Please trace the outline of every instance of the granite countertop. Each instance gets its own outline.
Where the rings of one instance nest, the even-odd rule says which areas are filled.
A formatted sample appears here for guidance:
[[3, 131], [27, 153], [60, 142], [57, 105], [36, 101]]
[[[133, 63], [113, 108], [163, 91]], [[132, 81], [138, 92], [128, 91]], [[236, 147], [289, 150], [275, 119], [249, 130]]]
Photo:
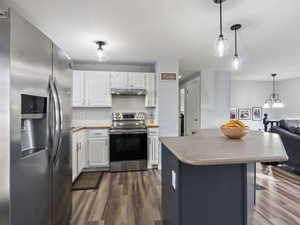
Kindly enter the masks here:
[[279, 135], [274, 133], [266, 133], [258, 131], [249, 131], [248, 135], [241, 139], [237, 140], [230, 139], [226, 137], [217, 129], [204, 129], [202, 130], [198, 130], [195, 135], [186, 137], [168, 137], [160, 138], [161, 142], [183, 163], [194, 165], [211, 165], [234, 164], [257, 162], [269, 162], [286, 161], [288, 157], [285, 150]]

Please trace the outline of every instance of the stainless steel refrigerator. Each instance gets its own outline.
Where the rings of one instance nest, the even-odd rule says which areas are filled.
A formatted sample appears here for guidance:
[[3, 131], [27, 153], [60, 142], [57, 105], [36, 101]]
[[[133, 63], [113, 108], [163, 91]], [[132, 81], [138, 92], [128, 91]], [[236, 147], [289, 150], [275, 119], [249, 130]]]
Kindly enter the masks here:
[[72, 175], [71, 162], [71, 140], [70, 136], [71, 112], [71, 97], [72, 73], [68, 57], [47, 37], [40, 31], [19, 15], [13, 9], [0, 13], [0, 225], [68, 225], [71, 213], [71, 179]]

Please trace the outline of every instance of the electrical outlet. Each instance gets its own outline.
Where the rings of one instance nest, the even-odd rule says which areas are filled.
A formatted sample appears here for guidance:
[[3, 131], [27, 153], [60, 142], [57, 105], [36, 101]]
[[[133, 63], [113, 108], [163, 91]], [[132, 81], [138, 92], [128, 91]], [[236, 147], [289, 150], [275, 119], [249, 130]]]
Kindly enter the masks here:
[[176, 174], [174, 170], [172, 170], [172, 186], [175, 191], [176, 189]]

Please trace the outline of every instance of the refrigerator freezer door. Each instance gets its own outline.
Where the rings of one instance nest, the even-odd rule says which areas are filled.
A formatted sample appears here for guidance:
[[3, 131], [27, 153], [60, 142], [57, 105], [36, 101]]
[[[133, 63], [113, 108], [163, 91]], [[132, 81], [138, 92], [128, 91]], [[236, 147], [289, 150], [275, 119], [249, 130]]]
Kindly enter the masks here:
[[52, 208], [52, 225], [68, 225], [71, 214], [72, 203], [71, 196], [72, 175], [71, 154], [71, 121], [72, 113], [71, 102], [72, 72], [69, 65], [69, 61], [64, 52], [54, 45], [53, 46], [53, 77], [55, 80], [55, 87], [57, 91], [59, 101], [61, 121], [60, 126], [60, 139], [57, 151], [53, 151], [52, 162]]
[[9, 224], [10, 196], [9, 190], [10, 188], [10, 161], [10, 120], [9, 122], [10, 114], [10, 98], [9, 100], [10, 92], [9, 62], [10, 56], [10, 24], [9, 19], [0, 19], [0, 70], [0, 97], [1, 101], [0, 108], [0, 144], [1, 148], [0, 155], [0, 163], [1, 167], [0, 174], [0, 179], [1, 183], [0, 188], [0, 224]]
[[48, 97], [48, 88], [49, 76], [52, 71], [52, 42], [36, 28], [19, 16], [12, 10], [10, 14], [11, 35], [10, 46], [10, 80], [11, 85], [10, 96], [10, 126], [11, 144], [10, 157], [11, 169], [10, 173], [11, 205], [11, 225], [27, 224], [34, 225], [50, 225], [50, 190], [49, 157], [48, 150], [45, 149], [34, 154], [22, 158], [21, 143], [21, 95], [24, 94], [44, 97]]

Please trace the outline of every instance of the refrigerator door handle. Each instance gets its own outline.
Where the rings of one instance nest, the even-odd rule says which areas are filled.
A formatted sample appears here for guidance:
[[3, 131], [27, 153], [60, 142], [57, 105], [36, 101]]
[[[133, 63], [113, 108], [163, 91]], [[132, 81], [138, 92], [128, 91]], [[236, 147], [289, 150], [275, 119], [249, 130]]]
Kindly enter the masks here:
[[50, 86], [51, 74], [49, 77], [49, 89], [48, 100], [47, 107], [48, 111], [47, 116], [48, 130], [47, 134], [48, 138], [47, 137], [48, 142], [47, 147], [48, 145], [48, 151], [49, 161], [51, 161], [51, 156], [52, 152], [51, 152], [53, 145], [54, 132], [53, 127], [53, 115], [52, 110], [54, 106], [53, 105], [53, 95], [52, 90]]
[[52, 160], [53, 160], [56, 154], [59, 143], [60, 129], [60, 122], [57, 122], [61, 120], [60, 119], [59, 105], [58, 98], [55, 88], [54, 80], [52, 79], [51, 78], [49, 83], [50, 85], [50, 92], [52, 96], [53, 103], [54, 109], [54, 131], [52, 139], [53, 140], [52, 157], [51, 155]]
[[55, 154], [53, 158], [54, 162], [54, 166], [56, 164], [59, 157], [61, 151], [62, 133], [62, 124], [63, 116], [62, 111], [61, 102], [57, 88], [55, 80], [54, 79], [53, 85], [54, 83], [54, 89], [55, 91], [58, 104], [58, 115], [59, 113], [58, 121], [58, 125], [59, 129], [58, 136], [57, 146], [55, 150]]

